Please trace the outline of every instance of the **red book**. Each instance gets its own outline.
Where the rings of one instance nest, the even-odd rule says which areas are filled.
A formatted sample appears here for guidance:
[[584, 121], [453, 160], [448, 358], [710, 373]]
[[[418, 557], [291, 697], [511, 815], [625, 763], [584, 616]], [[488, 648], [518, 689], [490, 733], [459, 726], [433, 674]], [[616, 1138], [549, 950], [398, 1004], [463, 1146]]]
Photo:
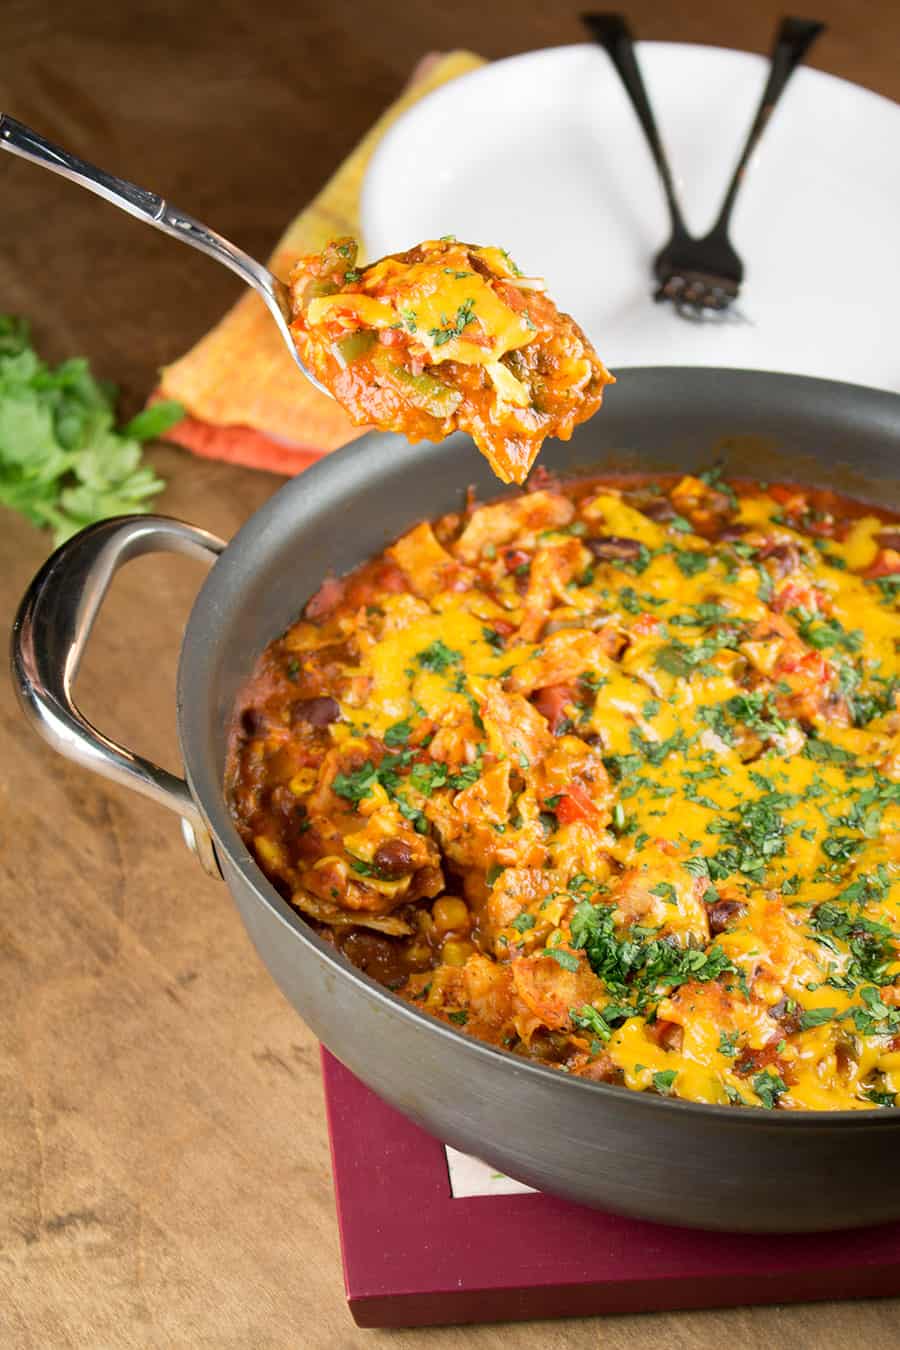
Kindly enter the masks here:
[[530, 1190], [447, 1148], [379, 1099], [324, 1050], [322, 1060], [347, 1298], [354, 1320], [363, 1327], [417, 1326], [892, 1295], [900, 1294], [900, 1224], [836, 1233], [795, 1236], [727, 1235], [651, 1224], [591, 1210]]

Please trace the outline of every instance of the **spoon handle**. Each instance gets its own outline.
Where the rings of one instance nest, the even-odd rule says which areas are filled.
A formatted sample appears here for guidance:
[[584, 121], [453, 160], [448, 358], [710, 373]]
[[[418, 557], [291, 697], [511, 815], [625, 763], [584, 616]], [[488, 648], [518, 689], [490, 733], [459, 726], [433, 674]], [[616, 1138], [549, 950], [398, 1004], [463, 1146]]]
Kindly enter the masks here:
[[732, 210], [750, 158], [760, 139], [771, 115], [791, 77], [813, 43], [827, 26], [822, 22], [786, 16], [779, 25], [771, 55], [769, 75], [758, 108], [711, 234], [726, 234]]
[[100, 196], [126, 212], [214, 258], [226, 266], [260, 294], [278, 322], [285, 340], [292, 345], [287, 325], [290, 313], [285, 287], [264, 266], [212, 229], [168, 204], [163, 198], [126, 180], [116, 177], [61, 148], [10, 116], [0, 113], [0, 147], [56, 173]]

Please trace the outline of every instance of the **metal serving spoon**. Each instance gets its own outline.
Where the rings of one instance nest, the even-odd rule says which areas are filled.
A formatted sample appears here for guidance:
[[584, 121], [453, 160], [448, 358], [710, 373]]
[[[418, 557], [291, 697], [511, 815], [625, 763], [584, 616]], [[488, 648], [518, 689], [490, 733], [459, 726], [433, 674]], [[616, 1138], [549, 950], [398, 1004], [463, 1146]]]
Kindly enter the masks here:
[[263, 265], [221, 235], [195, 219], [171, 206], [162, 198], [126, 180], [114, 176], [76, 157], [6, 114], [0, 114], [0, 147], [69, 179], [146, 223], [203, 252], [229, 268], [258, 293], [267, 306], [295, 363], [306, 378], [324, 394], [332, 395], [301, 360], [288, 327], [292, 315], [287, 287]]

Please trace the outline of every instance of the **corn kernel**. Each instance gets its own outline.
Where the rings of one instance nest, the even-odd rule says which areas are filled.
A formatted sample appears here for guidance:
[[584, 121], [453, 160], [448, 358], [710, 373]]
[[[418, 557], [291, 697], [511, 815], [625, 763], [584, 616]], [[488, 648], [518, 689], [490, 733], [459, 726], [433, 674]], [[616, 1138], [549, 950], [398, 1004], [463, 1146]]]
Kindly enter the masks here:
[[758, 976], [754, 983], [754, 994], [770, 1006], [774, 1006], [782, 999], [784, 992], [782, 985], [773, 980], [763, 976]]
[[367, 794], [357, 805], [358, 813], [364, 816], [371, 816], [377, 811], [390, 804], [390, 800], [382, 784], [376, 781], [371, 785]]
[[436, 931], [442, 936], [453, 931], [459, 932], [468, 930], [470, 918], [468, 908], [462, 899], [452, 897], [442, 897], [435, 902], [432, 909], [432, 915]]
[[463, 966], [475, 950], [474, 946], [471, 942], [452, 939], [443, 944], [441, 956], [444, 963], [453, 966]]
[[285, 860], [283, 849], [278, 842], [263, 835], [256, 835], [254, 839], [254, 848], [259, 859], [269, 868], [276, 869], [284, 866]]

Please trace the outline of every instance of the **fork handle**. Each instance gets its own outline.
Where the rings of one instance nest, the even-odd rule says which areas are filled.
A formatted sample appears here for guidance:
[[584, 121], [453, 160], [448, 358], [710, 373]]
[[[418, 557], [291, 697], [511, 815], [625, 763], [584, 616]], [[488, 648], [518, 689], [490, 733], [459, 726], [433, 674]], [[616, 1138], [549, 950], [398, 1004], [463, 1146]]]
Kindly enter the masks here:
[[624, 15], [617, 13], [586, 13], [581, 16], [582, 21], [597, 43], [605, 49], [610, 58], [637, 115], [663, 186], [672, 226], [674, 232], [688, 233], [676, 195], [673, 178], [636, 57], [633, 36]]
[[281, 283], [260, 263], [214, 230], [168, 204], [165, 199], [129, 181], [115, 176], [79, 158], [8, 115], [0, 113], [0, 147], [58, 174], [103, 198], [128, 213], [210, 256], [224, 265], [260, 293], [287, 336], [286, 320], [290, 317], [289, 306]]
[[786, 16], [779, 25], [771, 54], [769, 75], [754, 119], [716, 220], [709, 234], [726, 235], [733, 207], [748, 164], [772, 113], [791, 77], [816, 39], [827, 28], [823, 22]]

